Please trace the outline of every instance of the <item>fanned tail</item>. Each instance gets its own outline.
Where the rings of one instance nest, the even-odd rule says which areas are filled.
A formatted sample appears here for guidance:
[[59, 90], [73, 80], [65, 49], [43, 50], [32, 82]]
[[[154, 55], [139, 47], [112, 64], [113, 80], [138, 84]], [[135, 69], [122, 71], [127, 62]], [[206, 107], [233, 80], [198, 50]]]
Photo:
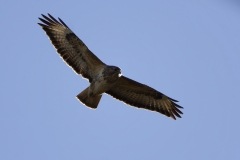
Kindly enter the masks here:
[[82, 103], [88, 107], [93, 108], [91, 109], [96, 109], [101, 99], [102, 95], [90, 96], [88, 96], [88, 89], [89, 87], [86, 88], [86, 89], [81, 92], [81, 93], [76, 96], [76, 98], [82, 102]]

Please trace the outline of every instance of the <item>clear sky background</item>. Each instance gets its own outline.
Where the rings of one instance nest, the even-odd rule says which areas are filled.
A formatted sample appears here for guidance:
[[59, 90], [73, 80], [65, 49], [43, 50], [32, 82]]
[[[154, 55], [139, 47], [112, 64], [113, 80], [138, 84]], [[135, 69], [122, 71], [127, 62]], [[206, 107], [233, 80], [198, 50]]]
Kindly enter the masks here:
[[[28, 0], [16, 1], [2, 1], [0, 6], [1, 20], [1, 34], [0, 39], [1, 45], [0, 82], [0, 160], [7, 160], [96, 160], [100, 159], [109, 160], [144, 160], [148, 159], [155, 160], [187, 159], [202, 160], [235, 160], [240, 159], [240, 121], [239, 117], [240, 107], [239, 103], [240, 97], [240, 2], [232, 0], [222, 1], [197, 0], [173, 1], [165, 0], [131, 1], [127, 0], [117, 1], [98, 0], [50, 1], [32, 1]], [[85, 43], [101, 60], [110, 65], [119, 66], [125, 76], [148, 85], [169, 96], [180, 101], [178, 104], [184, 107], [182, 118], [175, 121], [160, 114], [131, 107], [105, 94], [96, 110], [90, 110], [81, 103], [74, 97], [89, 85], [87, 81], [76, 75], [61, 59], [43, 31], [38, 25], [38, 16], [49, 13], [56, 17], [60, 17]]]

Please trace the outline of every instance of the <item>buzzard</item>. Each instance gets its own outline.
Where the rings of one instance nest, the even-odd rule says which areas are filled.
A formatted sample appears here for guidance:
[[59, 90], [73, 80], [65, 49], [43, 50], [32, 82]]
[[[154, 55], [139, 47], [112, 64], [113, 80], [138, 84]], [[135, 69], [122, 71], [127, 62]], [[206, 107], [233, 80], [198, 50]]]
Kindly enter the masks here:
[[88, 48], [60, 18], [57, 20], [49, 14], [46, 16], [42, 14], [42, 18], [38, 19], [43, 23], [38, 23], [46, 33], [50, 39], [52, 43], [57, 50], [61, 57], [76, 73], [89, 80], [90, 86], [88, 87], [76, 96], [84, 105], [93, 109], [96, 109], [99, 103], [103, 93], [105, 93], [119, 100], [124, 102], [129, 105], [140, 108], [158, 112], [164, 115], [172, 118], [176, 120], [175, 116], [181, 118], [180, 114], [183, 114], [178, 108], [184, 108], [174, 102], [179, 102], [146, 85], [135, 81], [121, 75], [121, 70], [119, 67], [113, 66], [108, 65], [103, 62], [95, 55], [91, 52]]

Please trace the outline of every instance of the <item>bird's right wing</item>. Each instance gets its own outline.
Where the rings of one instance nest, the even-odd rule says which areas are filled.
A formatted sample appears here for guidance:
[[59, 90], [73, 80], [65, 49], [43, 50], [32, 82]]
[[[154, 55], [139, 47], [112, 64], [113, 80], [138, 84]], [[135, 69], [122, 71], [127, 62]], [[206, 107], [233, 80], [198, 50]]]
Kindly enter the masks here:
[[118, 82], [109, 90], [106, 93], [121, 101], [122, 101], [132, 106], [149, 110], [158, 112], [174, 119], [176, 119], [175, 116], [176, 116], [180, 118], [182, 117], [179, 115], [183, 113], [177, 108], [184, 108], [174, 102], [178, 102], [176, 100], [172, 99], [152, 88], [148, 86], [135, 81], [123, 76], [121, 76]]
[[91, 82], [93, 77], [97, 74], [98, 74], [99, 70], [106, 65], [100, 60], [100, 59], [91, 52], [88, 48], [70, 29], [59, 17], [59, 21], [57, 20], [49, 14], [48, 13], [48, 17], [42, 14], [43, 18], [38, 18], [44, 23], [38, 23], [46, 33], [62, 58], [68, 65], [72, 67], [75, 72], [82, 75], [85, 78], [89, 79], [90, 83]]

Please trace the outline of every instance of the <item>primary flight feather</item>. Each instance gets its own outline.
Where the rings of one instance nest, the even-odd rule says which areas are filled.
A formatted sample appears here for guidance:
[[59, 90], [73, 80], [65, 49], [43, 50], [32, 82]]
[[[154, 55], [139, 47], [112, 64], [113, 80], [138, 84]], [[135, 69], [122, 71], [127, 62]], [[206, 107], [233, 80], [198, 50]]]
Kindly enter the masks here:
[[107, 65], [100, 60], [97, 56], [93, 54], [83, 42], [82, 40], [78, 38], [64, 22], [59, 18], [57, 20], [49, 14], [46, 16], [42, 14], [43, 18], [39, 18], [43, 23], [38, 23], [46, 33], [62, 58], [77, 74], [81, 74], [85, 78], [89, 80], [90, 86], [88, 87], [76, 96], [80, 101], [88, 107], [95, 109], [99, 103], [103, 93], [106, 93], [121, 101], [132, 106], [162, 113], [166, 116], [176, 119], [175, 116], [181, 118], [180, 114], [183, 114], [178, 108], [184, 108], [174, 102], [179, 102], [148, 86], [135, 81], [121, 75], [121, 69], [115, 66], [111, 66]]

